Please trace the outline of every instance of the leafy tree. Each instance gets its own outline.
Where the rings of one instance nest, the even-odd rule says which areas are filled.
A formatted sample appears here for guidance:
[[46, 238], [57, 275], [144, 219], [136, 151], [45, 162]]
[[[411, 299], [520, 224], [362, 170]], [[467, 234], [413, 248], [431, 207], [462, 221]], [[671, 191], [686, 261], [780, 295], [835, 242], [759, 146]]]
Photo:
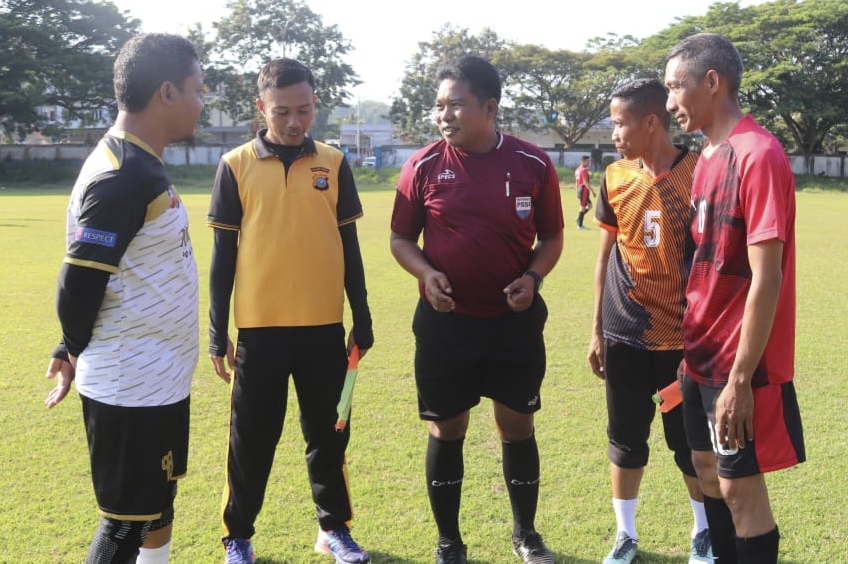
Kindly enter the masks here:
[[0, 121], [6, 135], [16, 133], [20, 136], [43, 126], [45, 119], [36, 112], [39, 106], [59, 106], [67, 110], [67, 119], [93, 120], [95, 114], [106, 108], [116, 111], [112, 83], [113, 61], [122, 44], [138, 32], [140, 21], [127, 17], [108, 1], [95, 3], [85, 0], [4, 0], [0, 6], [0, 83]]
[[[186, 36], [188, 40], [192, 42], [197, 50], [201, 67], [203, 72], [204, 88], [206, 92], [214, 92], [218, 90], [223, 81], [221, 74], [217, 69], [209, 64], [210, 52], [215, 44], [207, 39], [207, 35], [203, 28], [202, 24], [196, 23], [188, 28]], [[198, 121], [198, 128], [208, 127], [211, 125], [210, 114], [210, 104], [206, 103], [203, 108], [201, 115]]]
[[500, 39], [493, 31], [486, 29], [478, 36], [470, 36], [467, 29], [456, 29], [446, 24], [428, 43], [419, 43], [419, 50], [409, 61], [401, 84], [400, 95], [393, 100], [390, 114], [395, 125], [410, 143], [423, 143], [433, 140], [438, 132], [430, 116], [435, 99], [435, 77], [440, 64], [457, 56], [469, 53], [478, 54], [491, 60], [503, 75], [504, 87], [499, 118], [502, 128], [508, 131], [518, 130], [553, 131], [569, 146], [575, 144], [590, 129], [608, 115], [609, 94], [632, 74], [630, 54], [636, 40], [629, 36], [619, 38], [613, 35], [592, 40], [588, 46], [591, 51], [577, 52], [563, 50], [553, 51], [537, 45], [517, 45]]
[[568, 148], [573, 146], [593, 127], [609, 115], [610, 96], [615, 89], [632, 77], [626, 48], [631, 45], [632, 38], [617, 39], [597, 40], [589, 44], [599, 50], [595, 52], [554, 51], [535, 45], [516, 45], [501, 51], [493, 62], [506, 73], [506, 94], [502, 109], [502, 119], [507, 130], [514, 128], [554, 132]]
[[740, 102], [756, 119], [779, 137], [789, 151], [797, 151], [807, 155], [824, 151], [828, 142], [845, 132], [848, 125], [848, 14], [848, 5], [842, 0], [777, 0], [744, 8], [735, 3], [715, 3], [704, 16], [684, 18], [666, 30], [645, 40], [640, 47], [644, 56], [663, 68], [665, 53], [681, 39], [696, 32], [716, 32], [728, 37], [739, 48], [745, 67], [740, 92]]
[[492, 29], [485, 28], [478, 36], [470, 35], [468, 29], [454, 27], [446, 23], [441, 29], [434, 33], [430, 42], [419, 42], [419, 51], [415, 53], [407, 64], [398, 96], [393, 98], [389, 115], [398, 132], [406, 143], [421, 144], [429, 142], [437, 137], [438, 131], [432, 118], [436, 94], [436, 75], [440, 66], [446, 62], [465, 54], [475, 54], [490, 59], [503, 48], [504, 43]]
[[295, 58], [311, 68], [315, 76], [318, 107], [311, 132], [319, 139], [324, 137], [330, 112], [337, 106], [343, 106], [350, 95], [347, 89], [361, 83], [353, 68], [342, 60], [352, 49], [350, 42], [344, 38], [336, 25], [325, 26], [320, 16], [311, 11], [306, 2], [299, 0], [230, 0], [227, 5], [231, 13], [213, 24], [217, 32], [216, 40], [209, 47], [210, 75], [221, 95], [220, 106], [237, 122], [247, 123], [255, 119], [256, 80], [261, 69], [269, 60], [279, 57]]
[[746, 65], [742, 88], [743, 99], [754, 114], [766, 125], [782, 123], [795, 148], [806, 155], [824, 151], [824, 139], [840, 124], [848, 124], [848, 15], [848, 4], [841, 0], [809, 0], [798, 3], [787, 0], [780, 0], [757, 7], [751, 22], [743, 31], [730, 37], [738, 43]]

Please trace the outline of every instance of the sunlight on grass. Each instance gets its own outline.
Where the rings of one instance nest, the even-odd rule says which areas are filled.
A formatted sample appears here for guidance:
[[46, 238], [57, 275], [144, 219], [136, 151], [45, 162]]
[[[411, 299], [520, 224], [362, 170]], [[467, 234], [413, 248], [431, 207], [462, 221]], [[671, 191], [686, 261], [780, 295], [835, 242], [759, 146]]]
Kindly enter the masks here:
[[[48, 412], [42, 402], [52, 384], [43, 378], [48, 355], [59, 338], [53, 303], [56, 277], [62, 258], [65, 214], [69, 183], [0, 192], [0, 237], [6, 256], [0, 275], [0, 345], [9, 358], [0, 381], [0, 423], [6, 431], [0, 483], [0, 562], [44, 564], [82, 562], [97, 516], [90, 483], [79, 398], [74, 391], [59, 407]], [[362, 178], [365, 215], [358, 223], [375, 326], [376, 345], [362, 362], [354, 398], [349, 464], [355, 514], [354, 535], [373, 555], [375, 563], [431, 564], [436, 537], [427, 501], [423, 473], [426, 427], [417, 417], [412, 362], [411, 317], [416, 298], [416, 282], [393, 261], [388, 248], [388, 225], [393, 199], [392, 186], [376, 176], [369, 182]], [[848, 530], [848, 508], [843, 500], [848, 425], [843, 410], [848, 394], [843, 373], [848, 360], [848, 307], [842, 295], [848, 272], [848, 194], [809, 187], [797, 195], [798, 275], [797, 385], [807, 437], [808, 463], [768, 477], [781, 534], [781, 563], [842, 562]], [[574, 231], [570, 221], [577, 209], [570, 183], [564, 182], [563, 198], [567, 225], [564, 257], [543, 286], [550, 313], [546, 330], [548, 369], [537, 425], [543, 471], [537, 526], [562, 563], [597, 563], [610, 548], [614, 526], [608, 481], [603, 386], [588, 370], [585, 359], [591, 320], [592, 282], [598, 231]], [[197, 167], [174, 175], [191, 217], [191, 234], [201, 278], [201, 360], [193, 383], [190, 469], [178, 496], [172, 561], [199, 564], [222, 562], [220, 513], [229, 388], [215, 376], [205, 356], [208, 269], [212, 234], [204, 224], [213, 169]], [[312, 551], [316, 528], [307, 482], [294, 394], [255, 538], [260, 564], [329, 562]], [[500, 445], [494, 433], [490, 402], [485, 401], [474, 411], [466, 448], [466, 475], [461, 522], [472, 563], [516, 563], [510, 547], [511, 516], [501, 474]], [[687, 553], [691, 513], [684, 488], [656, 425], [651, 441], [653, 455], [644, 480], [638, 516], [641, 564], [679, 564]]]

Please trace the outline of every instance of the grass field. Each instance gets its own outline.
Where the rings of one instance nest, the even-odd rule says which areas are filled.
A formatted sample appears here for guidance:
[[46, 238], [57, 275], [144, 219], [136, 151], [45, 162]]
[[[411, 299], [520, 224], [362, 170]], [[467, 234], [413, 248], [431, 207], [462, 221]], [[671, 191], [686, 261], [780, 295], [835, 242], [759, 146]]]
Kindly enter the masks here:
[[[43, 379], [49, 353], [60, 337], [54, 311], [55, 278], [63, 255], [64, 220], [69, 187], [27, 185], [26, 190], [8, 184], [0, 194], [0, 238], [5, 262], [0, 271], [0, 348], [8, 358], [0, 376], [0, 424], [6, 434], [0, 466], [0, 564], [82, 563], [97, 517], [90, 481], [79, 399], [74, 391], [57, 407], [49, 412], [42, 403], [53, 383]], [[362, 362], [354, 399], [353, 432], [348, 455], [355, 511], [354, 535], [372, 554], [375, 563], [432, 564], [435, 535], [422, 474], [427, 427], [417, 419], [412, 363], [411, 315], [416, 298], [416, 282], [395, 263], [388, 250], [388, 223], [394, 193], [374, 177], [359, 182], [366, 215], [359, 223], [377, 345]], [[781, 563], [847, 562], [848, 508], [845, 495], [848, 424], [844, 409], [848, 399], [845, 371], [848, 364], [848, 304], [842, 293], [848, 277], [848, 193], [820, 189], [810, 180], [798, 194], [797, 244], [798, 264], [797, 385], [806, 432], [808, 461], [796, 468], [767, 476], [782, 537]], [[537, 525], [560, 562], [583, 564], [599, 562], [611, 545], [614, 523], [610, 502], [602, 383], [589, 372], [585, 361], [592, 303], [592, 276], [599, 232], [574, 230], [575, 200], [570, 189], [562, 191], [567, 225], [564, 255], [542, 290], [551, 311], [546, 331], [550, 361], [537, 423], [543, 470]], [[202, 353], [192, 394], [192, 432], [189, 471], [178, 496], [172, 562], [199, 564], [222, 562], [219, 513], [226, 439], [228, 387], [216, 377]], [[316, 529], [303, 458], [303, 446], [293, 397], [255, 540], [260, 564], [331, 562], [311, 551]], [[500, 445], [494, 433], [490, 404], [486, 401], [474, 411], [467, 441], [462, 526], [472, 564], [517, 562], [510, 549], [511, 516], [500, 468]], [[692, 515], [682, 485], [656, 426], [652, 442], [654, 454], [644, 479], [639, 510], [640, 564], [685, 563]], [[175, 179], [192, 218], [191, 234], [201, 277], [201, 341], [206, 348], [207, 279], [211, 240], [205, 221], [211, 174]]]

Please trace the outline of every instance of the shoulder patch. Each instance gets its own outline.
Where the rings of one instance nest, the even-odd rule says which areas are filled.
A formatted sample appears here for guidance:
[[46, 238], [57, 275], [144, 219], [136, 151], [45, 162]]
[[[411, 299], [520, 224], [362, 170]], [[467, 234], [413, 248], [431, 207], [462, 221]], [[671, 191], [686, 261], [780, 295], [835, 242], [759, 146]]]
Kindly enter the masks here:
[[117, 240], [117, 234], [115, 233], [88, 228], [81, 227], [76, 230], [74, 239], [78, 242], [98, 245], [111, 248], [114, 248]]

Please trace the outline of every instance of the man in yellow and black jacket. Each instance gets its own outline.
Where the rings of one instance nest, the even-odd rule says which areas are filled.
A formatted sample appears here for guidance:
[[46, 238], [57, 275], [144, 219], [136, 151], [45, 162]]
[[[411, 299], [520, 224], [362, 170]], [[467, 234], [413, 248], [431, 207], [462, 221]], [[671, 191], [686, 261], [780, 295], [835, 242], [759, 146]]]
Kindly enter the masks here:
[[[315, 549], [333, 556], [337, 563], [362, 564], [371, 559], [352, 539], [348, 528], [352, 509], [343, 465], [351, 427], [336, 432], [337, 406], [344, 382], [349, 354], [355, 344], [363, 355], [373, 344], [372, 324], [355, 221], [363, 214], [351, 169], [342, 153], [307, 136], [315, 111], [314, 77], [309, 69], [294, 59], [280, 59], [268, 63], [259, 75], [257, 106], [266, 123], [255, 139], [224, 155], [219, 163], [207, 223], [215, 232], [210, 277], [210, 356], [217, 375], [231, 384], [231, 413], [223, 509], [224, 543], [229, 564], [253, 563], [255, 557], [251, 540], [285, 417], [289, 375], [295, 384], [301, 415], [302, 431], [307, 444], [306, 459], [320, 530]], [[234, 319], [238, 334], [235, 350], [227, 334], [231, 294], [234, 298]], [[345, 293], [351, 306], [353, 327], [346, 339], [343, 324]]]

